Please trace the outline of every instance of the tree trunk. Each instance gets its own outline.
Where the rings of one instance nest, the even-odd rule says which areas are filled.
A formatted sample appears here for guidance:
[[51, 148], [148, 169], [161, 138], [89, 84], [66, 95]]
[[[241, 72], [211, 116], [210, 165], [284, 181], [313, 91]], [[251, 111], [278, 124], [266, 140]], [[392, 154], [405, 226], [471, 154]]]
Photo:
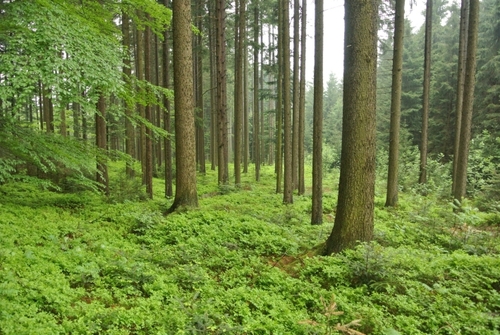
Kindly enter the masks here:
[[[130, 76], [131, 78], [130, 39], [130, 24], [128, 15], [124, 12], [122, 15], [122, 33], [123, 39], [122, 43], [124, 48], [123, 73], [124, 80], [127, 86], [131, 89], [131, 83]], [[125, 148], [126, 154], [130, 156], [131, 160], [135, 155], [135, 133], [133, 123], [131, 122], [132, 112], [132, 106], [125, 100]], [[126, 164], [126, 175], [131, 178], [136, 174], [129, 159]]]
[[293, 189], [298, 188], [298, 166], [299, 144], [299, 97], [300, 91], [299, 78], [300, 44], [300, 13], [299, 15], [300, 0], [294, 0], [294, 19], [293, 48], [293, 111], [292, 134], [292, 175]]
[[249, 128], [248, 91], [248, 48], [246, 36], [247, 36], [247, 28], [245, 22], [245, 34], [243, 38], [244, 43], [243, 48], [243, 105], [243, 151], [243, 173], [248, 173], [249, 157], [249, 147], [250, 143], [249, 132]]
[[[136, 29], [136, 73], [137, 79], [140, 81], [144, 80], [144, 38], [143, 33], [140, 29]], [[140, 125], [139, 143], [138, 148], [138, 156], [141, 163], [142, 179], [143, 184], [146, 184], [146, 128], [143, 122]], [[146, 114], [145, 108], [140, 102], [137, 106], [140, 117], [144, 119]]]
[[[164, 96], [164, 100], [165, 111], [163, 115], [163, 122], [164, 130], [167, 132], [168, 136], [164, 138], [165, 162], [164, 169], [165, 167], [165, 197], [170, 197], [173, 195], [172, 174], [172, 145], [170, 137], [171, 125], [171, 112], [170, 99]], [[169, 38], [170, 38], [168, 30], [164, 30], [163, 62], [163, 87], [169, 89], [170, 87], [170, 51]], [[169, 0], [164, 0], [165, 7], [169, 7]]]
[[[145, 170], [144, 170], [146, 189], [146, 193], [151, 200], [153, 197], [153, 146], [152, 141], [153, 133], [149, 125], [145, 130]], [[146, 26], [144, 40], [145, 38], [144, 48], [145, 70], [145, 81], [151, 83], [151, 31], [150, 27]], [[145, 118], [148, 123], [153, 124], [152, 108], [151, 103], [148, 102], [145, 109]]]
[[307, 37], [306, 33], [307, 19], [306, 21], [307, 7], [307, 0], [303, 0], [302, 3], [301, 30], [301, 43], [300, 76], [300, 84], [299, 107], [299, 130], [298, 153], [298, 194], [302, 196], [305, 192], [305, 173], [304, 169], [305, 153], [304, 142], [305, 144], [305, 104], [306, 76], [305, 78], [306, 70], [306, 64], [305, 60], [306, 50], [306, 41]]
[[467, 45], [467, 35], [468, 21], [469, 1], [467, 0], [461, 0], [461, 6], [460, 29], [457, 74], [457, 88], [456, 107], [455, 111], [456, 115], [453, 164], [453, 171], [452, 194], [454, 194], [456, 184], [456, 180], [458, 161], [460, 141], [461, 123], [464, 90], [465, 72], [465, 65]]
[[388, 177], [387, 182], [386, 206], [396, 206], [398, 201], [398, 176], [399, 154], [399, 135], [400, 129], [401, 107], [402, 78], [404, 26], [404, 12], [405, 0], [396, 0], [395, 24], [393, 57], [392, 78], [391, 103], [390, 132], [389, 143]]
[[464, 92], [461, 123], [460, 142], [458, 154], [456, 177], [456, 184], [454, 190], [454, 198], [461, 202], [466, 194], [466, 185], [468, 157], [470, 142], [472, 117], [474, 97], [475, 78], [476, 70], [476, 57], [478, 29], [479, 5], [479, 0], [470, 0], [469, 18], [467, 44], [467, 52], [464, 88]]
[[226, 75], [226, 58], [225, 35], [225, 0], [216, 0], [216, 5], [215, 12], [217, 24], [216, 25], [216, 52], [217, 74], [217, 113], [218, 135], [218, 181], [219, 185], [228, 183], [228, 145], [227, 110]]
[[311, 224], [321, 224], [323, 211], [322, 200], [322, 142], [323, 120], [323, 31], [324, 27], [323, 22], [323, 0], [316, 0], [315, 15], [315, 50], [314, 73], [314, 78], [313, 133], [313, 168], [312, 179], [313, 183], [312, 190], [312, 209]]
[[235, 32], [235, 65], [234, 104], [235, 121], [234, 154], [235, 152], [234, 161], [235, 184], [240, 186], [241, 182], [242, 143], [243, 109], [243, 53], [245, 21], [245, 7], [246, 5], [244, 0], [236, 0], [237, 4], [236, 8], [238, 17]]
[[433, 0], [427, 0], [425, 30], [424, 62], [423, 94], [422, 124], [420, 154], [420, 168], [419, 183], [423, 184], [427, 182], [427, 162], [428, 140], [428, 130], [430, 91], [430, 82], [431, 74], [430, 70], [431, 64], [431, 58], [432, 38]]
[[293, 203], [293, 177], [292, 154], [292, 134], [291, 111], [290, 80], [290, 51], [289, 47], [290, 43], [289, 16], [289, 0], [283, 0], [283, 18], [284, 22], [283, 29], [283, 98], [284, 107], [283, 109], [284, 123], [284, 186], [283, 203], [288, 204]]
[[97, 168], [96, 181], [100, 184], [102, 192], [108, 197], [110, 192], [109, 185], [109, 181], [107, 165], [106, 160], [107, 140], [106, 127], [106, 105], [104, 96], [101, 94], [98, 101], [97, 106], [97, 112], [95, 115], [96, 139], [96, 145], [100, 150], [98, 154], [97, 161]]
[[196, 183], [196, 158], [195, 125], [193, 99], [192, 35], [191, 30], [191, 5], [190, 0], [175, 0], [173, 3], [173, 53], [174, 75], [174, 89], [175, 95], [174, 99], [175, 109], [176, 183], [176, 188], [174, 202], [168, 211], [171, 212], [182, 206], [193, 207], [198, 207], [198, 201]]
[[259, 15], [258, 0], [254, 0], [254, 18], [253, 55], [253, 142], [254, 146], [253, 155], [255, 166], [255, 177], [256, 181], [260, 181], [260, 167], [261, 163], [260, 159], [261, 155], [260, 150], [260, 121], [259, 98], [259, 61], [258, 63], [259, 55]]
[[326, 243], [326, 253], [329, 254], [353, 247], [359, 242], [370, 241], [373, 237], [375, 170], [375, 148], [376, 78], [377, 56], [377, 1], [371, 0], [345, 0], [344, 73], [343, 120], [341, 163], [338, 202], [334, 226], [331, 234]]
[[[283, 150], [282, 146], [283, 122], [283, 59], [284, 61], [283, 52], [283, 26], [285, 25], [283, 17], [283, 11], [279, 9], [278, 14], [278, 65], [277, 90], [276, 113], [276, 157], [275, 161], [276, 183], [276, 193], [280, 193], [282, 192]], [[279, 0], [279, 3], [281, 7], [284, 0]]]

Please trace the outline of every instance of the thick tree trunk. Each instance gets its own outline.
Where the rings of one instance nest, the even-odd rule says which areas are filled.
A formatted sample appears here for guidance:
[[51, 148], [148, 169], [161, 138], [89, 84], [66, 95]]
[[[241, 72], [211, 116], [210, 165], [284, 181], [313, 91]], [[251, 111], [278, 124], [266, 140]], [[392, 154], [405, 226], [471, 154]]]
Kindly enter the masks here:
[[404, 10], [405, 0], [396, 0], [395, 22], [394, 45], [393, 56], [392, 79], [391, 104], [390, 130], [389, 145], [388, 177], [387, 182], [386, 206], [396, 206], [398, 201], [398, 176], [399, 154], [399, 135], [400, 129], [401, 107], [402, 78], [404, 26]]
[[375, 170], [375, 159], [376, 81], [377, 53], [377, 22], [378, 2], [374, 0], [345, 0], [344, 73], [343, 122], [341, 164], [338, 202], [334, 226], [326, 245], [326, 253], [329, 254], [353, 247], [359, 242], [370, 241], [373, 237]]
[[315, 17], [315, 51], [314, 74], [314, 101], [313, 109], [314, 113], [313, 120], [313, 168], [312, 179], [313, 183], [312, 190], [312, 209], [311, 224], [321, 224], [323, 211], [322, 200], [322, 142], [323, 120], [323, 28], [323, 0], [316, 0]]
[[461, 123], [460, 142], [458, 154], [456, 177], [456, 184], [454, 190], [454, 198], [461, 202], [466, 195], [466, 185], [468, 158], [470, 142], [474, 94], [476, 67], [477, 37], [478, 35], [479, 0], [470, 0], [469, 18], [467, 44], [467, 54], [464, 87], [464, 92]]
[[189, 0], [175, 0], [173, 3], [173, 53], [174, 75], [175, 131], [176, 139], [175, 143], [176, 149], [176, 188], [174, 201], [168, 212], [171, 212], [180, 207], [198, 207], [198, 201], [196, 183], [196, 153], [193, 84], [192, 49], [191, 16], [191, 5]]

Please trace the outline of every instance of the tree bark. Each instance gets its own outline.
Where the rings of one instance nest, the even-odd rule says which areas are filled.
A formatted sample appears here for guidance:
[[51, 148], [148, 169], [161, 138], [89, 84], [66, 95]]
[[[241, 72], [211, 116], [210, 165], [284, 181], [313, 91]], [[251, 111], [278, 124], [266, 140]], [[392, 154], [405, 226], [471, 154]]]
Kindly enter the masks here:
[[338, 202], [334, 226], [331, 234], [326, 243], [326, 253], [329, 254], [353, 247], [359, 242], [370, 241], [373, 237], [375, 170], [375, 148], [376, 78], [377, 56], [377, 26], [378, 0], [345, 0], [344, 73], [343, 116], [342, 148]]
[[173, 3], [173, 53], [174, 75], [174, 88], [175, 96], [174, 98], [175, 110], [176, 184], [175, 196], [174, 201], [168, 212], [171, 212], [180, 207], [198, 207], [198, 201], [196, 183], [196, 158], [195, 125], [193, 99], [192, 37], [191, 30], [191, 5], [190, 0], [175, 0]]
[[454, 198], [461, 202], [466, 195], [466, 188], [467, 170], [471, 131], [475, 81], [476, 67], [477, 38], [478, 34], [479, 0], [470, 0], [469, 18], [467, 44], [467, 54], [464, 87], [464, 93], [462, 111], [460, 138], [458, 154], [456, 177], [456, 184], [454, 190]]
[[462, 0], [461, 3], [460, 29], [457, 74], [457, 93], [455, 115], [456, 115], [453, 162], [453, 171], [452, 194], [454, 194], [456, 183], [458, 161], [460, 142], [461, 122], [464, 92], [465, 70], [465, 65], [467, 45], [468, 14], [469, 8], [469, 0]]
[[216, 6], [215, 10], [216, 20], [216, 53], [217, 75], [217, 113], [218, 135], [218, 184], [228, 184], [228, 140], [227, 117], [226, 72], [226, 57], [225, 34], [225, 0], [216, 0]]
[[390, 130], [389, 145], [389, 151], [388, 172], [386, 201], [385, 206], [396, 206], [398, 202], [398, 176], [399, 154], [399, 135], [400, 129], [401, 107], [402, 77], [403, 56], [404, 20], [404, 12], [405, 0], [396, 0], [395, 23], [393, 58], [392, 77], [391, 104]]
[[294, 0], [294, 14], [293, 53], [293, 106], [292, 139], [292, 180], [294, 189], [298, 188], [298, 173], [299, 139], [299, 118], [300, 108], [299, 104], [300, 90], [299, 80], [300, 44], [300, 13], [299, 9], [300, 5], [300, 0]]
[[[149, 125], [145, 130], [145, 168], [144, 172], [145, 178], [144, 178], [146, 186], [146, 193], [151, 200], [153, 197], [153, 148], [152, 139], [153, 135], [152, 130]], [[151, 83], [151, 31], [150, 27], [146, 26], [144, 40], [145, 38], [144, 48], [145, 70], [145, 81]], [[148, 102], [145, 109], [145, 118], [148, 123], [153, 124], [153, 116], [151, 103]]]
[[323, 190], [322, 189], [322, 148], [323, 114], [323, 26], [323, 0], [316, 0], [315, 17], [315, 49], [314, 76], [313, 129], [313, 168], [312, 179], [313, 183], [312, 190], [312, 209], [311, 224], [321, 224], [323, 220], [322, 217], [323, 212], [322, 199]]
[[[164, 130], [167, 132], [168, 136], [164, 138], [165, 162], [164, 169], [165, 167], [165, 197], [171, 197], [173, 194], [172, 155], [171, 128], [171, 112], [170, 99], [164, 96], [164, 101], [165, 111], [163, 115], [163, 122]], [[169, 43], [170, 35], [168, 30], [164, 30], [163, 62], [163, 87], [169, 89], [170, 87], [170, 47]], [[165, 7], [169, 7], [169, 0], [164, 0]]]
[[260, 167], [261, 163], [260, 158], [261, 158], [260, 147], [260, 120], [259, 97], [259, 61], [258, 63], [259, 55], [259, 15], [258, 0], [254, 0], [254, 19], [253, 54], [253, 124], [253, 142], [254, 146], [253, 155], [255, 166], [255, 177], [256, 181], [260, 181]]
[[[130, 39], [130, 24], [128, 15], [124, 12], [122, 15], [122, 33], [123, 39], [122, 43], [124, 48], [125, 54], [123, 61], [124, 64], [123, 69], [123, 77], [127, 86], [131, 89], [131, 83], [130, 76], [131, 78]], [[130, 159], [134, 158], [135, 154], [135, 132], [134, 127], [131, 121], [132, 113], [132, 106], [125, 100], [125, 148], [126, 154], [130, 156]], [[129, 159], [126, 164], [126, 175], [131, 178], [136, 174]]]
[[283, 111], [284, 122], [283, 120], [284, 136], [284, 182], [283, 203], [288, 204], [293, 204], [293, 177], [292, 154], [292, 134], [291, 111], [290, 80], [290, 51], [289, 47], [290, 43], [289, 14], [289, 0], [283, 0], [283, 18], [284, 22], [283, 27], [283, 102], [284, 106]]
[[424, 62], [423, 96], [422, 125], [421, 137], [420, 156], [420, 168], [419, 183], [423, 184], [427, 182], [427, 162], [428, 140], [428, 133], [429, 107], [430, 98], [431, 58], [432, 38], [433, 0], [427, 0], [425, 30]]
[[96, 145], [100, 150], [97, 159], [97, 166], [96, 181], [100, 184], [101, 190], [108, 197], [110, 193], [108, 171], [106, 160], [107, 141], [106, 126], [106, 105], [104, 96], [101, 94], [98, 101], [97, 106], [97, 112], [95, 115], [96, 139]]
[[306, 64], [305, 60], [306, 50], [306, 41], [307, 37], [306, 33], [307, 19], [306, 21], [307, 5], [307, 0], [303, 0], [302, 3], [301, 28], [301, 48], [300, 71], [300, 84], [299, 107], [299, 130], [298, 153], [298, 194], [302, 196], [305, 192], [305, 170], [304, 172], [305, 150], [304, 146], [305, 140], [305, 106], [306, 76], [305, 78], [306, 70]]

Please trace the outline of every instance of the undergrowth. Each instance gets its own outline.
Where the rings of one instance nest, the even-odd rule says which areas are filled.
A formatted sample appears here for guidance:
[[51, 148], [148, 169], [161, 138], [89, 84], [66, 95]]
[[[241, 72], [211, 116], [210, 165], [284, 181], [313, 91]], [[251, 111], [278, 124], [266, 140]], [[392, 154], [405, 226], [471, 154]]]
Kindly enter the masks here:
[[[470, 205], [466, 212], [454, 215], [451, 204], [430, 194], [423, 198], [418, 191], [401, 193], [399, 208], [385, 209], [381, 196], [376, 199], [376, 218], [375, 241], [335, 256], [321, 256], [322, 244], [332, 229], [336, 199], [335, 187], [325, 190], [324, 226], [309, 225], [311, 206], [310, 190], [303, 196], [295, 196], [293, 205], [283, 206], [281, 195], [275, 194], [272, 168], [263, 168], [261, 183], [252, 182], [250, 172], [239, 187], [220, 188], [214, 183], [216, 176], [210, 171], [199, 179], [200, 208], [163, 217], [161, 213], [170, 201], [161, 196], [162, 181], [155, 180], [156, 200], [144, 202], [135, 182], [116, 178], [113, 182], [115, 192], [110, 201], [92, 193], [63, 194], [41, 190], [30, 184], [9, 183], [0, 188], [0, 334], [377, 334], [500, 334], [500, 251], [497, 214], [480, 212]], [[337, 184], [327, 179], [326, 185]]]

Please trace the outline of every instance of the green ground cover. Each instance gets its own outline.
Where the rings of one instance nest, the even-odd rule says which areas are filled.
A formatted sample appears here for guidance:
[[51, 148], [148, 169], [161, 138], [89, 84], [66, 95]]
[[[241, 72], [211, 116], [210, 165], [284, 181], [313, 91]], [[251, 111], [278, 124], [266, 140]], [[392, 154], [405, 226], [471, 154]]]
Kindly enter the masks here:
[[[470, 206], [463, 213], [453, 214], [451, 205], [431, 194], [424, 197], [410, 191], [400, 194], [400, 207], [386, 210], [381, 192], [376, 196], [376, 241], [336, 256], [317, 255], [332, 228], [336, 201], [336, 187], [325, 189], [324, 203], [325, 225], [309, 226], [311, 201], [310, 194], [295, 197], [294, 205], [284, 207], [281, 195], [275, 194], [272, 167], [263, 170], [261, 183], [251, 182], [252, 173], [245, 176], [242, 186], [218, 188], [214, 172], [199, 177], [200, 208], [162, 216], [171, 201], [161, 198], [162, 180], [156, 180], [157, 200], [143, 202], [135, 184], [119, 179], [117, 170], [114, 175], [113, 194], [109, 201], [93, 193], [75, 193], [67, 194], [45, 191], [29, 184], [11, 183], [0, 187], [0, 334], [393, 334], [500, 334], [500, 240], [498, 236], [500, 217], [498, 213], [482, 213]], [[324, 185], [335, 185], [336, 177], [330, 176]]]

